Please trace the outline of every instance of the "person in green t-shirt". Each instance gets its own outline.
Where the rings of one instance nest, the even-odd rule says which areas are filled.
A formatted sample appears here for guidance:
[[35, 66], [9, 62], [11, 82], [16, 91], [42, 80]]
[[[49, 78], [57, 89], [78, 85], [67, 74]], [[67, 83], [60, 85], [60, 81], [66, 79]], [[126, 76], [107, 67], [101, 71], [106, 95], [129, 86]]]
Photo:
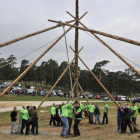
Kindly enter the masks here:
[[[68, 118], [68, 108], [72, 105], [72, 101], [70, 101], [70, 102], [66, 104], [67, 103], [62, 103], [62, 111], [61, 118], [62, 124], [62, 128], [61, 132], [60, 137], [67, 138], [69, 137], [67, 134], [69, 128], [68, 121], [67, 116]], [[72, 100], [73, 100], [73, 99], [72, 98]]]
[[74, 133], [73, 137], [75, 137], [80, 136], [80, 132], [78, 126], [82, 118], [81, 113], [82, 113], [82, 109], [80, 107], [80, 103], [79, 102], [75, 102], [74, 107], [75, 118], [74, 122], [75, 120], [74, 125]]
[[87, 105], [84, 105], [84, 109], [85, 119], [87, 117], [88, 118]]
[[107, 116], [108, 112], [108, 105], [106, 104], [106, 100], [104, 103], [104, 110], [103, 123], [102, 121], [103, 125], [106, 118], [106, 123], [104, 124], [108, 124], [108, 114]]
[[92, 102], [89, 106], [88, 104], [89, 112], [90, 112], [89, 121], [90, 124], [93, 124], [93, 120], [94, 108], [94, 103]]
[[51, 126], [52, 120], [53, 122], [53, 126], [57, 126], [56, 125], [55, 121], [56, 113], [55, 103], [53, 103], [53, 106], [51, 108], [51, 118], [49, 124], [50, 128]]
[[25, 108], [25, 106], [22, 106], [22, 110], [20, 110], [18, 118], [18, 124], [17, 133], [19, 133], [21, 129], [22, 123], [22, 115], [23, 111]]
[[[136, 105], [135, 106], [135, 102], [132, 102], [131, 111], [132, 121], [136, 126], [136, 121], [138, 114], [138, 109]], [[137, 131], [134, 127], [134, 131], [136, 134]]]
[[26, 125], [26, 131], [25, 135], [28, 135], [29, 123], [28, 124], [29, 116], [28, 112], [29, 110], [29, 106], [27, 106], [26, 109], [23, 110], [22, 115], [22, 122], [21, 133], [23, 136], [23, 130]]
[[74, 107], [71, 105], [68, 109], [68, 122], [69, 126], [68, 135], [73, 135], [69, 132], [71, 132], [71, 128], [72, 122], [74, 115]]

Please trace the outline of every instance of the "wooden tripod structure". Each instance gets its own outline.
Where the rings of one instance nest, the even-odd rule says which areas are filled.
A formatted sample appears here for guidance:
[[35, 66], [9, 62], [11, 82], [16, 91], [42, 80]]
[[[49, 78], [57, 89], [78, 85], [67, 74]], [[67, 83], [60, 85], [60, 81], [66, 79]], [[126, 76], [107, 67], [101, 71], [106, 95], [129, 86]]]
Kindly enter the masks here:
[[[100, 38], [95, 34], [97, 34], [112, 38], [118, 40], [122, 41], [136, 45], [140, 46], [140, 42], [122, 37], [121, 37], [114, 35], [113, 35], [99, 31], [87, 28], [80, 20], [87, 14], [87, 12], [84, 14], [79, 18], [79, 7], [78, 0], [76, 0], [76, 12], [75, 17], [71, 14], [68, 12], [67, 12], [70, 16], [74, 18], [74, 20], [69, 21], [64, 23], [64, 22], [52, 20], [49, 20], [49, 21], [57, 23], [57, 25], [51, 27], [43, 30], [32, 33], [22, 37], [17, 38], [13, 40], [0, 44], [0, 47], [4, 47], [5, 46], [13, 43], [27, 38], [33, 36], [47, 31], [58, 27], [62, 25], [70, 26], [68, 30], [59, 37], [54, 43], [37, 58], [22, 74], [8, 87], [6, 88], [0, 96], [0, 98], [2, 98], [12, 86], [20, 80], [35, 64], [51, 49], [61, 38], [73, 28], [75, 28], [75, 50], [72, 49], [72, 46], [71, 48], [73, 51], [75, 55], [74, 59], [72, 60], [68, 66], [61, 75], [49, 92], [45, 97], [38, 107], [37, 110], [38, 110], [49, 95], [50, 93], [60, 80], [63, 76], [74, 60], [75, 60], [75, 73], [74, 75], [76, 80], [77, 78], [78, 79], [78, 59], [80, 59], [80, 60], [90, 72], [97, 81], [110, 97], [117, 106], [121, 109], [120, 105], [118, 104], [108, 91], [100, 81], [88, 67], [80, 57], [79, 58], [78, 51], [78, 38], [79, 36], [78, 29], [90, 32], [93, 35], [103, 44], [110, 50], [118, 57], [127, 65], [132, 69], [140, 76], [140, 74], [138, 70], [137, 70], [120, 55], [114, 50], [106, 43]], [[84, 92], [78, 81], [77, 82], [76, 81], [73, 88], [73, 90], [75, 86], [75, 97], [77, 97], [78, 93], [78, 85], [83, 93], [85, 93]], [[131, 122], [132, 124], [137, 130], [139, 132], [138, 128], [134, 125], [132, 121]], [[75, 22], [73, 25], [68, 23], [74, 22], [75, 20]], [[80, 27], [79, 24], [80, 23], [83, 27]], [[70, 101], [70, 98], [69, 99]]]

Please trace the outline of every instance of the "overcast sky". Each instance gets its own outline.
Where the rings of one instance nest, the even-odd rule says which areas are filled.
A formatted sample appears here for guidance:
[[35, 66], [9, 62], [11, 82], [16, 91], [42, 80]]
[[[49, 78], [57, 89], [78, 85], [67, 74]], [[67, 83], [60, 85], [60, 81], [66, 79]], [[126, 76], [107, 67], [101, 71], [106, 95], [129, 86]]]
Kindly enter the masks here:
[[[55, 25], [55, 23], [49, 22], [48, 19], [67, 21], [73, 19], [65, 12], [68, 11], [74, 15], [75, 15], [75, 0], [0, 0], [0, 44], [24, 35], [47, 28]], [[140, 0], [79, 0], [79, 17], [88, 10], [88, 14], [81, 20], [84, 24], [90, 28], [108, 33], [135, 40], [140, 42]], [[105, 60], [109, 60], [111, 62], [103, 68], [113, 71], [123, 70], [129, 67], [124, 63], [107, 48], [103, 45], [88, 35], [83, 31], [79, 31], [79, 49], [83, 46], [85, 47], [80, 54], [81, 57], [91, 69], [94, 67], [95, 63]], [[18, 58], [38, 48], [61, 35], [63, 32], [62, 26], [57, 28], [49, 31], [32, 37], [12, 44], [4, 47], [0, 49], [0, 58], [2, 57], [7, 58], [12, 54]], [[140, 65], [140, 46], [129, 44], [124, 42], [101, 36], [100, 37], [116, 51], [122, 55]], [[46, 61], [52, 59], [56, 60], [59, 64], [63, 61], [67, 61], [66, 50], [64, 38], [63, 38], [36, 64], [39, 65], [42, 61]], [[28, 60], [32, 63], [44, 50], [48, 48], [52, 44], [49, 44], [43, 48], [24, 58]], [[73, 28], [66, 36], [68, 44], [74, 48], [74, 42], [75, 32]], [[72, 60], [74, 55], [72, 51], [69, 49], [70, 60]], [[79, 65], [81, 69], [85, 69], [84, 65], [79, 61]], [[140, 68], [132, 64], [136, 69], [140, 70]], [[17, 66], [21, 66], [20, 65], [21, 60], [19, 60]], [[69, 27], [65, 27], [66, 29]]]

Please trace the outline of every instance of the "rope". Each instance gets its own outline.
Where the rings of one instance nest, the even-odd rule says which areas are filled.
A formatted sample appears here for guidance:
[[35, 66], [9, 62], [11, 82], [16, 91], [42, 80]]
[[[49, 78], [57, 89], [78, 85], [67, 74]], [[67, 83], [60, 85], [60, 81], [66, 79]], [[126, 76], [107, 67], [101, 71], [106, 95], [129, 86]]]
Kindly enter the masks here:
[[58, 37], [54, 39], [46, 44], [42, 46], [37, 49], [34, 50], [23, 56], [19, 57], [19, 58], [7, 63], [8, 64], [6, 64], [2, 66], [0, 66], [0, 68], [4, 67], [22, 58], [24, 58], [24, 57], [29, 55], [30, 54], [31, 54], [36, 51], [40, 49], [54, 41], [60, 37]]
[[[67, 56], [68, 62], [70, 64], [69, 60], [69, 56], [68, 49], [66, 36], [65, 29], [64, 25], [62, 25], [63, 28], [65, 41], [66, 47]], [[70, 81], [71, 85], [72, 97], [73, 99], [73, 90], [72, 81], [71, 70], [70, 65], [69, 65], [69, 69]]]
[[[125, 57], [119, 54], [121, 56], [130, 62], [139, 67], [140, 67], [140, 65], [139, 65]], [[90, 34], [85, 31], [84, 32], [86, 33], [97, 41], [104, 45], [102, 42]]]

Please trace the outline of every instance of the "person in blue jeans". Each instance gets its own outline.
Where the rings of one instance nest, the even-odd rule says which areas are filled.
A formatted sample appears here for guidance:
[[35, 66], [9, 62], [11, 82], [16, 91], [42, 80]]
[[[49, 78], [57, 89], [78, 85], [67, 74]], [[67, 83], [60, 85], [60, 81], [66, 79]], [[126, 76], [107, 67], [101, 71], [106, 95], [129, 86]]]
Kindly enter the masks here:
[[68, 121], [67, 116], [68, 118], [68, 109], [71, 105], [72, 107], [72, 101], [70, 101], [70, 102], [66, 104], [67, 103], [62, 103], [62, 114], [61, 114], [62, 128], [61, 135], [60, 136], [64, 138], [68, 138], [69, 136], [67, 134], [69, 128]]
[[[117, 110], [117, 125], [118, 127], [116, 131], [121, 131], [122, 118], [122, 113], [120, 109], [118, 107]], [[123, 106], [122, 108], [120, 101], [119, 104], [123, 110]]]
[[102, 122], [100, 118], [100, 110], [98, 106], [97, 107], [97, 103], [95, 103], [95, 108], [94, 113], [96, 117], [95, 118], [95, 123], [96, 125], [97, 119], [100, 123], [101, 125], [102, 123]]

